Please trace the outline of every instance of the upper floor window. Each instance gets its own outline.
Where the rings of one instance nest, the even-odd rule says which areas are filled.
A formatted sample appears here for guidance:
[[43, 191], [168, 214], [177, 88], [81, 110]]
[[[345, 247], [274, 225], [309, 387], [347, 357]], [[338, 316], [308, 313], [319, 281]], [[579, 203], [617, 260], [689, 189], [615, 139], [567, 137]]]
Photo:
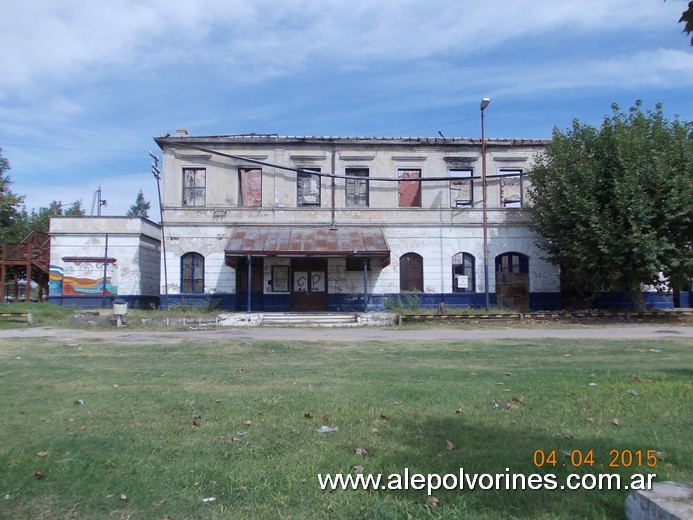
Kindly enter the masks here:
[[204, 258], [200, 253], [191, 252], [184, 254], [181, 258], [181, 293], [204, 293]]
[[320, 172], [320, 168], [302, 168], [307, 171], [301, 171], [297, 172], [297, 206], [307, 206], [309, 205], [320, 206], [321, 202], [321, 176], [319, 175], [308, 173], [311, 171]]
[[452, 257], [453, 292], [471, 292], [475, 291], [475, 259], [470, 253], [458, 253]]
[[345, 173], [346, 177], [361, 177], [357, 179], [351, 178], [346, 179], [346, 206], [369, 206], [369, 180], [368, 182], [369, 170], [366, 168], [346, 168]]
[[205, 206], [206, 202], [206, 169], [202, 168], [183, 168], [183, 206]]
[[501, 207], [514, 208], [522, 207], [523, 201], [522, 176], [522, 169], [507, 169], [500, 171], [500, 195]]
[[239, 171], [239, 205], [245, 207], [257, 207], [262, 206], [262, 170], [258, 168], [241, 168]]
[[423, 269], [423, 258], [416, 253], [411, 252], [405, 254], [400, 257], [400, 291], [405, 292], [423, 292], [424, 288]]
[[403, 179], [399, 181], [398, 185], [399, 191], [399, 207], [421, 207], [421, 182], [417, 180], [405, 180], [408, 179], [419, 179], [421, 176], [421, 169], [398, 169], [398, 178]]
[[451, 205], [453, 207], [468, 206], [473, 206], [473, 169], [450, 169], [449, 174], [451, 179], [450, 183]]

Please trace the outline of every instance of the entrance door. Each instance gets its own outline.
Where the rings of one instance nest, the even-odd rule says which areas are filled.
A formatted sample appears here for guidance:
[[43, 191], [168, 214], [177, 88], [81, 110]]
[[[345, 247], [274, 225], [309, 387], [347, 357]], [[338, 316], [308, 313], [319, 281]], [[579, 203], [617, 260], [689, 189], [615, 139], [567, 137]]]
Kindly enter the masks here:
[[[252, 269], [251, 274], [251, 311], [259, 311], [263, 310], [263, 259], [254, 257], [253, 256], [251, 265]], [[248, 306], [248, 262], [246, 257], [238, 260], [236, 267], [236, 309], [239, 311], [246, 311]]]
[[496, 297], [498, 306], [504, 308], [518, 310], [525, 310], [530, 308], [529, 303], [529, 281], [528, 256], [518, 253], [505, 253], [496, 257]]
[[293, 259], [291, 264], [292, 270], [291, 293], [291, 310], [298, 312], [315, 312], [326, 311], [328, 307], [327, 296], [327, 259]]

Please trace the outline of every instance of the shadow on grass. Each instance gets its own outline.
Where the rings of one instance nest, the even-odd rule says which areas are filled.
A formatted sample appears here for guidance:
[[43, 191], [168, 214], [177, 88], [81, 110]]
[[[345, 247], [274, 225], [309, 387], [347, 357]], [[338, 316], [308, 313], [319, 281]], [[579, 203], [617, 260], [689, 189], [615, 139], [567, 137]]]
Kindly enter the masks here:
[[[431, 493], [440, 500], [439, 513], [444, 517], [449, 517], [448, 508], [466, 512], [470, 517], [489, 518], [625, 518], [624, 503], [628, 493], [623, 487], [630, 484], [632, 473], [656, 473], [656, 468], [650, 468], [645, 465], [627, 468], [609, 467], [612, 450], [634, 450], [646, 448], [622, 444], [613, 438], [585, 439], [567, 439], [548, 432], [474, 425], [459, 416], [430, 421], [426, 424], [406, 423], [399, 443], [406, 448], [396, 453], [378, 454], [378, 462], [383, 474], [396, 473], [403, 475], [406, 467], [410, 475], [417, 473], [421, 474], [452, 475], [445, 480], [447, 486], [458, 484], [455, 490], [440, 489]], [[608, 473], [619, 473], [621, 481], [621, 489], [561, 489], [570, 474], [585, 476], [585, 483], [590, 486], [597, 484], [593, 476]], [[419, 503], [426, 502], [426, 490], [413, 490], [408, 491], [382, 490], [378, 492]], [[530, 489], [529, 480], [531, 474], [534, 488], [543, 481], [556, 489]], [[474, 482], [475, 474], [490, 474], [494, 477], [482, 477]], [[536, 463], [545, 462], [541, 468], [535, 465], [535, 450], [542, 450], [537, 454]], [[593, 454], [594, 464], [587, 463], [589, 451]], [[464, 489], [459, 489], [461, 468]], [[551, 453], [555, 453], [555, 466], [551, 460]], [[506, 413], [502, 409], [488, 413]], [[571, 451], [576, 466], [571, 465]], [[454, 449], [449, 449], [448, 441], [454, 445]]]

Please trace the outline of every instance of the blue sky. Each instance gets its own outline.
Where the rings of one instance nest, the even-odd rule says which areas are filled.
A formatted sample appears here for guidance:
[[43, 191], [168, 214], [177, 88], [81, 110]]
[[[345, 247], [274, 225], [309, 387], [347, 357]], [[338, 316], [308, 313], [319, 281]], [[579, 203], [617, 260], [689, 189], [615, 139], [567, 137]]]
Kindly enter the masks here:
[[26, 197], [27, 209], [46, 206], [54, 199], [67, 205], [79, 199], [89, 215], [98, 185], [108, 202], [104, 215], [124, 215], [140, 189], [151, 203], [150, 218], [158, 221], [156, 183], [150, 171], [149, 151], [159, 152], [152, 138], [183, 128], [193, 135], [219, 135], [251, 132], [327, 136], [434, 136], [479, 137], [479, 101], [484, 97], [493, 98], [485, 118], [487, 137], [550, 138], [553, 128], [567, 129], [574, 118], [598, 126], [614, 101], [627, 108], [640, 98], [648, 109], [663, 102], [665, 115], [693, 121], [693, 50], [678, 21], [686, 0], [432, 0], [115, 0], [111, 2], [85, 2], [81, 0], [4, 0], [0, 22], [0, 149], [10, 164], [11, 190]]

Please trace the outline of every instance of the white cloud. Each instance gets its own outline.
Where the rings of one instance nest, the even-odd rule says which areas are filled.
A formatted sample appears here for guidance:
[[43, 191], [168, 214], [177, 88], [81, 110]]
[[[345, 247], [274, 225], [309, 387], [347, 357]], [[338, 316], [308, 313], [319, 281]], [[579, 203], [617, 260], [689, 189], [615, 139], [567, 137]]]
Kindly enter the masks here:
[[239, 78], [277, 76], [309, 66], [315, 60], [332, 62], [334, 66], [357, 67], [363, 63], [400, 61], [427, 57], [449, 52], [464, 56], [520, 38], [560, 32], [588, 31], [644, 30], [661, 22], [663, 9], [673, 15], [682, 7], [674, 2], [665, 3], [625, 0], [583, 0], [579, 2], [563, 0], [492, 0], [481, 3], [468, 0], [439, 0], [433, 3], [409, 0], [294, 0], [279, 2], [272, 0], [207, 0], [193, 2], [178, 0], [124, 0], [116, 2], [84, 2], [80, 0], [48, 0], [41, 2], [12, 2], [4, 6], [0, 27], [5, 51], [0, 57], [0, 91], [53, 81], [78, 84], [111, 73], [113, 69], [126, 65], [140, 70], [179, 63], [204, 63], [211, 68]]

